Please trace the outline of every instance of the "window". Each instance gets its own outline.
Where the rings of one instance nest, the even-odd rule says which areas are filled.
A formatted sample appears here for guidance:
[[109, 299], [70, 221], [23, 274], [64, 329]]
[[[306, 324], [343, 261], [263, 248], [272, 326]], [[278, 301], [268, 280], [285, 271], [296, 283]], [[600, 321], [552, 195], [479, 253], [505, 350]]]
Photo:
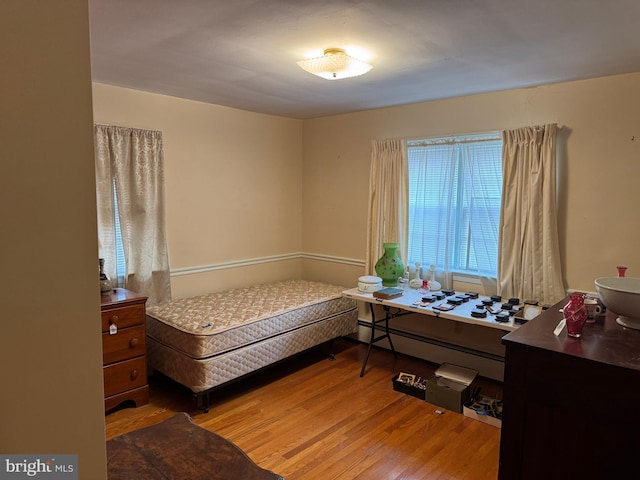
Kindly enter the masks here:
[[126, 272], [126, 265], [120, 220], [118, 204], [115, 186], [115, 182], [113, 182], [114, 219], [115, 235], [115, 247], [116, 269], [117, 279], [111, 279], [114, 281], [114, 285], [121, 286], [125, 286]]
[[[164, 180], [162, 132], [96, 124], [94, 128], [97, 214], [99, 248], [99, 256], [105, 259], [105, 274], [116, 283], [126, 275], [125, 288], [148, 296], [148, 306], [171, 299], [170, 278], [164, 220]], [[126, 257], [126, 273], [123, 261]], [[114, 188], [117, 193], [114, 200]]]
[[416, 262], [426, 265], [435, 264], [437, 269], [459, 273], [496, 277], [502, 181], [502, 141], [499, 133], [491, 134], [408, 141], [409, 184], [409, 229], [408, 262], [411, 266]]

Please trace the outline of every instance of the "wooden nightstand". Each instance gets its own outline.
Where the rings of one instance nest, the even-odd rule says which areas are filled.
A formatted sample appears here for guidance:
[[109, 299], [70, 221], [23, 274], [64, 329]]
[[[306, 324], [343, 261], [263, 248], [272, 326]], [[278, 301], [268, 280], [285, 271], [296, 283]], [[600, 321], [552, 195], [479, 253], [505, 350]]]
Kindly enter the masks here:
[[105, 411], [109, 411], [125, 401], [133, 401], [136, 406], [147, 404], [149, 397], [146, 369], [145, 305], [147, 298], [136, 293], [120, 288], [101, 296], [102, 339], [103, 353], [103, 367], [105, 406]]

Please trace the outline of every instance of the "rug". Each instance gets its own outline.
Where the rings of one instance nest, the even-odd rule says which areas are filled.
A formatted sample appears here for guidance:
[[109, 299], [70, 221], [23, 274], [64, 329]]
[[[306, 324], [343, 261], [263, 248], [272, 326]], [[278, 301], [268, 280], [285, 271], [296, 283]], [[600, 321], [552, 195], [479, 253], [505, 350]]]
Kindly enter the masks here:
[[284, 480], [280, 476], [258, 466], [237, 446], [223, 437], [196, 425], [188, 414], [181, 412], [158, 424], [127, 433], [107, 441], [107, 467], [109, 480], [161, 480], [165, 479], [178, 480]]

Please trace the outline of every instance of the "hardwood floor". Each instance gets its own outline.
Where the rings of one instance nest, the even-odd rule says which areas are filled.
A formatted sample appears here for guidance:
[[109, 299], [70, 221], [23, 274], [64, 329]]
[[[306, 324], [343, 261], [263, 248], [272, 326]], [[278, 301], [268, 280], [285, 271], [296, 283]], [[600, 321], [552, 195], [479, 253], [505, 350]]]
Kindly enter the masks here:
[[[390, 352], [377, 348], [373, 350], [364, 377], [360, 379], [359, 372], [367, 346], [348, 340], [339, 340], [334, 343], [335, 360], [328, 360], [326, 349], [315, 349], [257, 375], [232, 384], [215, 393], [209, 413], [205, 414], [195, 408], [195, 401], [188, 390], [164, 378], [150, 377], [150, 404], [135, 408], [123, 408], [105, 416], [107, 439], [123, 433], [159, 422], [182, 410], [189, 413], [196, 423], [229, 439], [241, 448], [260, 466], [280, 474], [287, 480], [322, 480], [453, 479], [484, 480], [497, 478], [500, 433], [499, 429], [393, 390], [391, 378], [401, 370], [428, 378], [437, 366], [402, 354], [396, 361]], [[478, 379], [484, 394], [501, 398], [501, 383]], [[436, 413], [436, 408], [445, 411], [443, 415]]]

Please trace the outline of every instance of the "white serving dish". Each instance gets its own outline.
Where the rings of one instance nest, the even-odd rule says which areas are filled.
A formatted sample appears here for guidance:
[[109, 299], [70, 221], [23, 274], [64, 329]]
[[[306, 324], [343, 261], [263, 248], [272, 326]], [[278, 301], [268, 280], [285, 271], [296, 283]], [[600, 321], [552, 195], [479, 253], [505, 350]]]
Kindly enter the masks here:
[[626, 327], [640, 330], [640, 278], [624, 277], [603, 277], [595, 280], [596, 290], [600, 299], [607, 309], [618, 315], [617, 323]]
[[366, 293], [372, 293], [381, 289], [382, 289], [382, 278], [375, 276], [361, 276], [358, 280], [358, 288], [359, 292]]

